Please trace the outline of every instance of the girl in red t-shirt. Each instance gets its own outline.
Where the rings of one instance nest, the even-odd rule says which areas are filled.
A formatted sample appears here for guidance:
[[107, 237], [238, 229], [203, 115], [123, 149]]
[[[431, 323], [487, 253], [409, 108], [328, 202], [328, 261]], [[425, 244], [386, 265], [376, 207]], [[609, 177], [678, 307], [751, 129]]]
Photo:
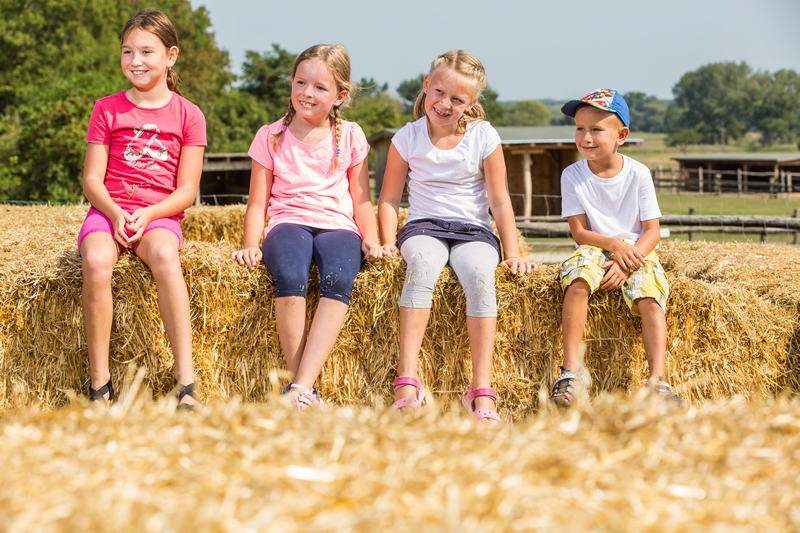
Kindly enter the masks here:
[[175, 378], [179, 407], [191, 409], [198, 404], [194, 388], [189, 300], [178, 254], [182, 241], [180, 225], [184, 209], [194, 201], [201, 176], [205, 137], [205, 120], [199, 108], [179, 95], [177, 74], [171, 69], [179, 54], [177, 35], [167, 16], [160, 12], [143, 10], [128, 21], [121, 32], [121, 64], [123, 72], [132, 85], [130, 89], [98, 100], [93, 111], [87, 135], [83, 191], [92, 206], [79, 233], [78, 246], [82, 258], [83, 280], [82, 301], [91, 372], [90, 401], [98, 406], [114, 400], [115, 393], [110, 374], [108, 360], [113, 307], [111, 288], [112, 271], [121, 252], [129, 248], [151, 268], [157, 286], [159, 307], [175, 361]]

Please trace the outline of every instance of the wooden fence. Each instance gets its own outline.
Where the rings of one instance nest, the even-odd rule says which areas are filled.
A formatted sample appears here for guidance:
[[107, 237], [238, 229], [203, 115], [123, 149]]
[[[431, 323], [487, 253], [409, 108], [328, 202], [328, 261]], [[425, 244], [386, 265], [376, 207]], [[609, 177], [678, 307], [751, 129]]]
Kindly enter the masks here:
[[690, 192], [718, 194], [725, 193], [752, 194], [787, 195], [791, 198], [792, 192], [800, 192], [800, 180], [793, 180], [798, 176], [788, 171], [746, 171], [741, 169], [733, 170], [717, 170], [705, 168], [664, 169], [660, 167], [650, 168], [655, 187], [657, 192], [671, 193]]
[[[738, 234], [751, 234], [760, 235], [761, 241], [766, 242], [769, 235], [793, 235], [793, 244], [798, 244], [798, 234], [800, 230], [800, 219], [796, 208], [793, 217], [755, 216], [725, 216], [685, 215], [663, 214], [659, 220], [662, 230], [668, 230], [669, 234], [688, 234], [690, 241], [694, 239], [694, 234], [701, 231], [713, 233]], [[534, 216], [532, 217], [516, 217], [517, 228], [527, 237], [548, 238], [570, 238], [571, 234], [568, 223], [558, 216]], [[689, 213], [694, 213], [692, 208]]]

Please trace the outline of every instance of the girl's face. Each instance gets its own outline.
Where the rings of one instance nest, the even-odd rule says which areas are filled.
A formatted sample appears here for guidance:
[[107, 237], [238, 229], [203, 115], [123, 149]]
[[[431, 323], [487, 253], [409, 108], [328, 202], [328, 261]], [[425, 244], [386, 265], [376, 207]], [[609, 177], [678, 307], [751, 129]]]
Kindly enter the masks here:
[[339, 91], [333, 75], [324, 62], [318, 59], [303, 60], [298, 66], [295, 75], [292, 79], [292, 87], [291, 100], [297, 116], [312, 122], [317, 122], [328, 116], [334, 106], [341, 105], [347, 95], [347, 91]]
[[145, 91], [158, 87], [162, 82], [166, 88], [166, 75], [169, 67], [173, 66], [178, 56], [178, 47], [172, 47], [167, 49], [163, 43], [156, 35], [136, 28], [128, 34], [122, 43], [121, 56], [121, 66], [126, 77], [138, 90]]
[[456, 125], [465, 111], [469, 111], [477, 102], [475, 94], [475, 82], [450, 68], [439, 68], [429, 75], [425, 76], [423, 82], [423, 92], [426, 94], [424, 108], [427, 117], [431, 124], [440, 127]]

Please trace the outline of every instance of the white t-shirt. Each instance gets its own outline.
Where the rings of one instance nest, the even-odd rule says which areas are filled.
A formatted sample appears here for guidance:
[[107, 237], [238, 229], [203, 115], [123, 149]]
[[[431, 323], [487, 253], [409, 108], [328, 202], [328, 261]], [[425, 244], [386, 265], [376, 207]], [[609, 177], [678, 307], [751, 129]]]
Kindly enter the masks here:
[[489, 205], [483, 166], [483, 161], [502, 143], [498, 134], [488, 121], [476, 121], [468, 123], [466, 132], [457, 146], [450, 150], [440, 150], [433, 145], [428, 133], [426, 116], [412, 123], [408, 123], [394, 135], [392, 142], [399, 154], [409, 165], [407, 180], [408, 186], [409, 221], [424, 218], [432, 218], [469, 223], [478, 223], [490, 227]]
[[587, 160], [578, 161], [564, 170], [561, 178], [562, 218], [585, 213], [589, 230], [606, 237], [637, 241], [643, 234], [642, 221], [659, 218], [661, 214], [650, 172], [646, 166], [624, 155], [623, 169], [613, 178], [600, 178], [590, 171]]

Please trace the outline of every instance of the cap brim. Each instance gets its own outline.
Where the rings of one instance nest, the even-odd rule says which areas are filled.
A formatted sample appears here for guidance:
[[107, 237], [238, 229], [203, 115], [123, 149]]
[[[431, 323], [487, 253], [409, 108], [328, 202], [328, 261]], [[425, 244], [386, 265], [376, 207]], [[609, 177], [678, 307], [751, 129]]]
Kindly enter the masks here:
[[586, 102], [579, 100], [573, 100], [564, 104], [561, 108], [561, 112], [566, 116], [574, 118], [577, 108], [582, 104], [586, 104]]

